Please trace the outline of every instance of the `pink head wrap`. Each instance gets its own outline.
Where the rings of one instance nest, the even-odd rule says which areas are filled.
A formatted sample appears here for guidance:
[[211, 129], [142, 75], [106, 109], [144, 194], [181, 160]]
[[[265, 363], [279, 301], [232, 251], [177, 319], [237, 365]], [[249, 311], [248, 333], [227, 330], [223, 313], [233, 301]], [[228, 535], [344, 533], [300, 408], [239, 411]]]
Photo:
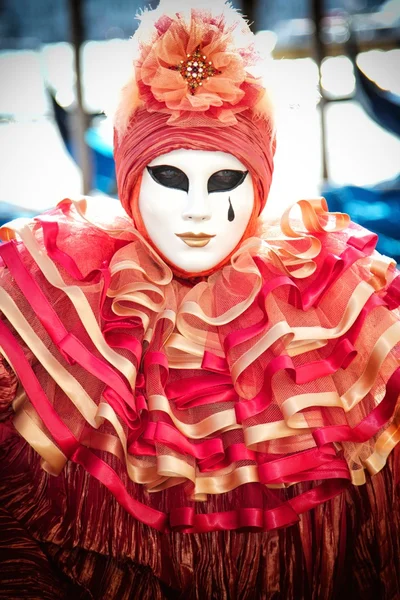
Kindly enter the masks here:
[[123, 90], [115, 118], [114, 152], [118, 190], [122, 204], [127, 213], [132, 217], [132, 193], [145, 167], [156, 157], [176, 149], [223, 151], [236, 156], [250, 171], [255, 187], [257, 205], [254, 211], [255, 219], [264, 207], [272, 180], [275, 139], [271, 105], [262, 83], [251, 72], [258, 58], [254, 48], [254, 37], [245, 20], [230, 4], [220, 0], [198, 0], [198, 4], [207, 8], [187, 9], [174, 0], [161, 0], [158, 9], [145, 13], [140, 17], [142, 22], [133, 39], [137, 44], [133, 75]]
[[258, 216], [265, 205], [271, 182], [273, 170], [273, 158], [275, 147], [275, 139], [271, 134], [271, 125], [264, 119], [253, 120], [248, 113], [244, 112], [237, 115], [235, 124], [228, 127], [183, 127], [167, 125], [168, 115], [161, 113], [150, 113], [145, 110], [140, 110], [135, 113], [125, 134], [119, 143], [116, 134], [114, 151], [119, 197], [126, 212], [132, 216], [130, 204], [135, 183], [145, 167], [156, 157], [179, 148], [201, 150], [222, 151], [236, 156], [249, 170], [258, 193], [259, 205], [256, 212]]

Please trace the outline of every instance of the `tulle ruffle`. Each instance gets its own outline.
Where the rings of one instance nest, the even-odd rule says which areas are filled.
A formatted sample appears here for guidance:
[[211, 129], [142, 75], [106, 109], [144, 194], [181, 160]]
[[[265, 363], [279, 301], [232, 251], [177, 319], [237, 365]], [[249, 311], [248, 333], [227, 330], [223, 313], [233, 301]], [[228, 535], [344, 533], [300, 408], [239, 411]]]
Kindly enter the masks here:
[[[302, 513], [342, 492], [350, 484], [364, 484], [366, 471], [377, 473], [400, 438], [398, 399], [400, 387], [399, 280], [392, 261], [375, 253], [375, 236], [350, 222], [345, 215], [328, 213], [323, 200], [299, 202], [300, 220], [294, 221], [289, 210], [278, 225], [267, 224], [261, 237], [247, 240], [224, 268], [194, 286], [173, 279], [172, 273], [123, 216], [89, 215], [85, 201], [67, 201], [33, 221], [15, 221], [1, 231], [11, 242], [1, 246], [0, 309], [7, 320], [0, 322], [0, 347], [22, 385], [14, 403], [16, 428], [41, 456], [43, 469], [56, 476], [70, 459], [102, 482], [133, 517], [157, 529], [196, 532], [230, 529], [266, 530], [295, 523]], [[128, 492], [120, 473], [125, 472], [144, 491], [136, 495]], [[225, 497], [217, 512], [212, 512], [212, 496]], [[310, 482], [307, 490], [296, 494], [299, 482]]]

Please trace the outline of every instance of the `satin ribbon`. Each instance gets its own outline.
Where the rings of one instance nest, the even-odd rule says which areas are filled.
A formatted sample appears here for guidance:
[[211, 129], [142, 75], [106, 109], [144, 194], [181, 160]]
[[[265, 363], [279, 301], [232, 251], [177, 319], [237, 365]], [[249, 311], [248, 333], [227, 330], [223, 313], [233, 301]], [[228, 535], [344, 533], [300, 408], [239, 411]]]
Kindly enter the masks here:
[[42, 251], [38, 243], [25, 223], [22, 227], [16, 230], [18, 234], [24, 242], [27, 249], [44, 274], [49, 283], [55, 288], [64, 292], [70, 300], [75, 308], [85, 328], [96, 347], [106, 360], [107, 360], [121, 372], [122, 372], [134, 388], [136, 374], [136, 370], [132, 364], [122, 356], [114, 351], [106, 344], [92, 310], [82, 290], [77, 285], [66, 285], [55, 265]]
[[344, 213], [333, 213], [328, 211], [328, 206], [325, 198], [320, 198], [309, 200], [300, 200], [294, 205], [288, 208], [283, 214], [281, 218], [281, 227], [284, 234], [290, 237], [303, 237], [292, 228], [290, 221], [290, 214], [294, 206], [298, 206], [301, 211], [302, 220], [304, 225], [308, 231], [313, 233], [336, 232], [346, 228], [350, 222], [350, 217]]
[[321, 429], [317, 429], [313, 432], [313, 436], [318, 446], [323, 446], [327, 443], [348, 441], [357, 442], [364, 442], [373, 437], [390, 418], [393, 412], [400, 394], [400, 367], [395, 370], [389, 379], [386, 385], [386, 392], [384, 397], [381, 401], [358, 425], [353, 428], [347, 425], [335, 426], [328, 426]]
[[196, 514], [195, 509], [191, 507], [176, 508], [171, 511], [170, 518], [170, 524], [172, 529], [188, 533], [203, 533], [211, 531], [236, 530], [238, 529], [258, 531], [267, 531], [289, 526], [299, 521], [299, 515], [311, 509], [343, 492], [348, 486], [348, 479], [338, 479], [324, 482], [315, 488], [292, 499], [273, 509], [267, 510], [252, 508], [241, 508], [223, 513]]
[[5, 325], [0, 321], [0, 331], [2, 343], [31, 402], [47, 429], [51, 432], [57, 445], [68, 459], [82, 466], [106, 486], [116, 497], [119, 503], [136, 518], [161, 531], [166, 528], [166, 514], [144, 505], [131, 497], [128, 493], [124, 485], [113, 469], [95, 455], [87, 448], [81, 445], [77, 439], [61, 420], [54, 408], [47, 398], [39, 382], [33, 372], [24, 354], [15, 341]]

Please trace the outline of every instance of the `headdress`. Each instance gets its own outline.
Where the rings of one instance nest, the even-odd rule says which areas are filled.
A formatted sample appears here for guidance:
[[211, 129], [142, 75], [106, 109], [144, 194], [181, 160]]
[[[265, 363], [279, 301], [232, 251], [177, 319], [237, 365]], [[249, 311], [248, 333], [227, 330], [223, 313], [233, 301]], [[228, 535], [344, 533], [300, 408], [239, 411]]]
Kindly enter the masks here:
[[272, 178], [275, 141], [271, 103], [260, 79], [252, 73], [258, 57], [254, 47], [254, 37], [245, 19], [227, 2], [205, 0], [195, 9], [188, 9], [175, 1], [161, 0], [158, 9], [140, 14], [140, 24], [132, 40], [133, 50], [133, 68], [130, 79], [123, 89], [114, 118], [116, 174], [120, 198], [125, 210], [131, 215], [132, 192], [145, 166], [157, 156], [178, 148], [225, 151], [234, 155], [247, 166], [253, 177], [256, 194], [255, 216], [259, 215], [265, 204]]

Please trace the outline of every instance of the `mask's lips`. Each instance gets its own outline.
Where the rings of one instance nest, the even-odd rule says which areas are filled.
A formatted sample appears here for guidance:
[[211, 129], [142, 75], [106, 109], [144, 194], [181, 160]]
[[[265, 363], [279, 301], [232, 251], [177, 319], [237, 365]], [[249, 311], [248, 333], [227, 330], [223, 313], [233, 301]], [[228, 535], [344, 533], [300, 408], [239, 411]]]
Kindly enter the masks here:
[[209, 242], [215, 235], [206, 234], [201, 232], [197, 234], [193, 232], [185, 232], [180, 234], [174, 234], [178, 237], [186, 244], [191, 247], [202, 247], [206, 246]]

